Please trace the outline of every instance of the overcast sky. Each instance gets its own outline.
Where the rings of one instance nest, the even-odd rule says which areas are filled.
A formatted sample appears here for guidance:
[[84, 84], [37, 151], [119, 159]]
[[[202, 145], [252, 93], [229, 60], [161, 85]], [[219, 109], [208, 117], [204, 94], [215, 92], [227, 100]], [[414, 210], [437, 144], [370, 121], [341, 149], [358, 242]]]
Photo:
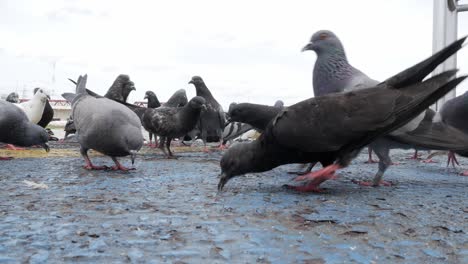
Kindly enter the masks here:
[[[129, 102], [142, 101], [145, 91], [153, 90], [161, 101], [165, 101], [176, 89], [185, 88], [190, 98], [195, 95], [195, 88], [187, 83], [193, 75], [200, 75], [217, 99], [226, 107], [233, 101], [271, 104], [280, 98], [288, 105], [312, 96], [312, 70], [316, 55], [312, 52], [299, 52], [316, 30], [327, 29], [334, 31], [343, 42], [350, 62], [374, 79], [382, 80], [432, 54], [432, 1], [428, 0], [306, 1], [184, 1], [40, 0], [16, 0], [12, 1], [0, 1], [0, 94], [16, 91], [22, 96], [24, 88], [31, 97], [33, 87], [40, 86], [52, 90], [55, 97], [74, 88], [66, 78], [88, 73], [88, 87], [101, 94], [105, 93], [117, 75], [122, 73], [129, 74], [138, 89], [130, 95]], [[458, 54], [458, 63], [461, 73], [468, 73], [468, 47]], [[459, 36], [468, 35], [468, 12], [459, 14]], [[466, 81], [456, 93], [468, 90]], [[53, 64], [55, 63], [55, 84], [53, 80]]]

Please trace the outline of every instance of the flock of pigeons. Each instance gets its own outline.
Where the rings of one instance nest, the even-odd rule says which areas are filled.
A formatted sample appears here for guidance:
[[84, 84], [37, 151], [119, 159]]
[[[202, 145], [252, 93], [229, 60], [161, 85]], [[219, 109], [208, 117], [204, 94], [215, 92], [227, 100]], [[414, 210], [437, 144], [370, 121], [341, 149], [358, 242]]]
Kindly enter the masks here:
[[[305, 172], [299, 172], [296, 180], [307, 182], [301, 186], [289, 186], [297, 191], [321, 191], [318, 185], [327, 180], [336, 178], [335, 171], [347, 166], [365, 146], [369, 146], [369, 161], [372, 162], [371, 151], [375, 152], [379, 159], [378, 171], [371, 183], [359, 182], [364, 185], [388, 185], [381, 177], [392, 163], [388, 150], [396, 148], [422, 150], [449, 150], [449, 162], [458, 163], [454, 153], [468, 157], [468, 123], [464, 119], [468, 109], [468, 93], [447, 102], [438, 113], [428, 108], [463, 81], [467, 76], [456, 77], [456, 70], [449, 70], [432, 77], [426, 78], [437, 66], [461, 49], [466, 37], [455, 42], [423, 61], [381, 82], [372, 79], [348, 63], [342, 43], [332, 31], [323, 30], [315, 33], [302, 51], [313, 50], [317, 55], [313, 73], [314, 97], [286, 107], [278, 100], [274, 106], [246, 103], [231, 103], [227, 114], [213, 96], [201, 77], [195, 76], [188, 82], [196, 87], [196, 96], [188, 101], [185, 90], [179, 90], [164, 104], [160, 103], [155, 93], [149, 91], [144, 95], [148, 102], [147, 108], [127, 103], [128, 94], [136, 88], [128, 75], [119, 75], [104, 97], [86, 88], [87, 74], [71, 81], [76, 84], [76, 92], [61, 95], [72, 104], [72, 114], [65, 127], [66, 135], [75, 133], [80, 146], [80, 151], [86, 163], [85, 169], [96, 169], [131, 170], [118, 162], [117, 157], [130, 156], [133, 164], [137, 154], [143, 145], [142, 127], [149, 132], [150, 146], [158, 146], [169, 157], [174, 157], [170, 148], [172, 139], [202, 139], [207, 152], [206, 142], [220, 142], [220, 148], [226, 148], [227, 142], [250, 130], [255, 130], [262, 134], [252, 142], [233, 144], [224, 154], [220, 162], [221, 172], [218, 189], [222, 190], [224, 186], [231, 178], [248, 173], [267, 171], [284, 164], [297, 163], [310, 164]], [[36, 89], [32, 100], [19, 104], [14, 94], [0, 102], [0, 142], [21, 146], [39, 145], [49, 150], [47, 142], [52, 136], [44, 129], [52, 119], [48, 96], [42, 89]], [[111, 167], [94, 165], [86, 154], [90, 148], [111, 157], [115, 164]], [[310, 172], [318, 161], [324, 168], [314, 172]]]

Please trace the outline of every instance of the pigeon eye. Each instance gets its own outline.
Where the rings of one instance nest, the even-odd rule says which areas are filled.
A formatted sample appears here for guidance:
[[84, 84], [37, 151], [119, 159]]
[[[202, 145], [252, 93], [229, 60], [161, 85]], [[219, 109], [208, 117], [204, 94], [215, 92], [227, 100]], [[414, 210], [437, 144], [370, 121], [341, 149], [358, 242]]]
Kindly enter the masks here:
[[322, 33], [319, 35], [319, 39], [322, 40], [327, 39], [328, 38], [328, 34], [324, 33]]

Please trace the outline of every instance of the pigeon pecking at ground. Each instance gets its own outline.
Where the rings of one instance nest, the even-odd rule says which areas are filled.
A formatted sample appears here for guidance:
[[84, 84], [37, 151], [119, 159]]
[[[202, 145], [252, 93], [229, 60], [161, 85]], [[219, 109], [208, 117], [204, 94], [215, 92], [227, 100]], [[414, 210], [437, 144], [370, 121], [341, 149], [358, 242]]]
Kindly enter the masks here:
[[137, 153], [143, 145], [143, 139], [141, 131], [141, 122], [135, 113], [120, 103], [106, 98], [96, 98], [88, 94], [86, 87], [87, 75], [82, 76], [77, 81], [76, 93], [66, 93], [61, 95], [72, 104], [72, 117], [77, 131], [78, 141], [80, 144], [80, 152], [86, 163], [85, 169], [106, 169], [109, 167], [103, 166], [94, 166], [87, 155], [88, 150], [92, 149], [111, 157], [115, 164], [111, 169], [127, 171], [130, 170], [120, 164], [116, 157], [130, 156], [133, 164]]
[[[49, 136], [45, 129], [31, 122], [23, 111], [10, 102], [0, 100], [0, 142], [25, 147], [36, 145], [41, 145], [48, 153], [49, 147], [47, 144]], [[11, 159], [9, 158], [0, 158], [1, 159]]]
[[232, 146], [223, 156], [220, 163], [222, 172], [218, 186], [218, 190], [222, 190], [225, 184], [233, 177], [251, 172], [260, 172], [270, 170], [280, 165], [292, 163], [308, 163], [316, 161], [321, 162], [324, 168], [318, 171], [297, 177], [296, 180], [310, 180], [306, 186], [298, 186], [292, 187], [299, 191], [319, 191], [318, 186], [324, 181], [335, 178], [335, 171], [348, 165], [361, 149], [379, 137], [400, 128], [420, 114], [427, 108], [459, 84], [466, 76], [455, 78], [456, 70], [447, 71], [424, 81], [422, 81], [432, 70], [449, 56], [457, 52], [462, 46], [462, 40], [442, 50], [431, 57], [371, 88], [348, 92], [326, 95], [308, 99], [288, 107], [281, 111], [268, 126], [259, 139], [249, 143], [242, 143]]
[[223, 130], [225, 126], [226, 120], [224, 112], [220, 104], [216, 100], [213, 96], [210, 91], [201, 77], [197, 76], [193, 76], [189, 83], [194, 85], [196, 89], [196, 95], [203, 97], [206, 101], [206, 110], [202, 111], [197, 128], [200, 134], [200, 138], [203, 140], [205, 147], [204, 151], [208, 151], [206, 144], [208, 142], [218, 142], [222, 143], [222, 136]]
[[[302, 50], [312, 50], [318, 53], [313, 72], [313, 83], [315, 96], [330, 93], [336, 93], [362, 89], [371, 86], [376, 86], [379, 82], [369, 78], [369, 77], [349, 64], [342, 44], [338, 37], [332, 32], [327, 30], [322, 30], [313, 34], [311, 40]], [[453, 145], [456, 138], [460, 138], [460, 135], [442, 134], [440, 132], [458, 132], [451, 129], [440, 129], [440, 125], [445, 125], [442, 123], [434, 130], [431, 129], [427, 130], [420, 129], [428, 126], [422, 126], [422, 122], [425, 116], [425, 112], [421, 114], [404, 126], [393, 132], [385, 138], [380, 138], [376, 140], [369, 145], [370, 149], [374, 150], [379, 157], [379, 169], [372, 182], [358, 182], [362, 185], [390, 185], [381, 179], [386, 170], [392, 163], [389, 154], [389, 149], [400, 148], [407, 149], [411, 148], [420, 149], [425, 149], [428, 145], [427, 139], [430, 138], [436, 139], [432, 145], [433, 149], [444, 150]], [[455, 46], [463, 44], [464, 38], [453, 44]], [[373, 162], [371, 156], [371, 151], [369, 151], [369, 162]], [[425, 71], [431, 71], [434, 69], [429, 66]], [[445, 60], [446, 56], [441, 56], [440, 60]], [[411, 132], [411, 138], [406, 134]]]

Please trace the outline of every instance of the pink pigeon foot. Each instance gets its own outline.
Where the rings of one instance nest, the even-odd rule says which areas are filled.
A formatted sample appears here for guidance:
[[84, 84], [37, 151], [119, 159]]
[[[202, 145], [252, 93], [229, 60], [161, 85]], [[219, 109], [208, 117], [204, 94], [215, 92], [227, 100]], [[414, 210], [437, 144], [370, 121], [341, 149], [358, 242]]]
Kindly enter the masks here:
[[11, 144], [7, 144], [6, 147], [7, 149], [12, 150], [16, 150], [14, 151], [21, 150], [25, 150], [25, 148], [23, 148], [17, 147]]
[[433, 158], [431, 158], [423, 160], [420, 162], [425, 163], [436, 163], [438, 162], [431, 159]]
[[468, 171], [462, 171], [464, 172], [460, 173], [461, 176], [468, 176]]
[[220, 144], [218, 148], [218, 150], [222, 151], [223, 150], [227, 149], [227, 146], [224, 144]]
[[420, 158], [421, 154], [418, 154], [418, 151], [415, 151], [413, 156], [408, 157], [405, 159], [412, 160], [418, 160], [422, 158]]

